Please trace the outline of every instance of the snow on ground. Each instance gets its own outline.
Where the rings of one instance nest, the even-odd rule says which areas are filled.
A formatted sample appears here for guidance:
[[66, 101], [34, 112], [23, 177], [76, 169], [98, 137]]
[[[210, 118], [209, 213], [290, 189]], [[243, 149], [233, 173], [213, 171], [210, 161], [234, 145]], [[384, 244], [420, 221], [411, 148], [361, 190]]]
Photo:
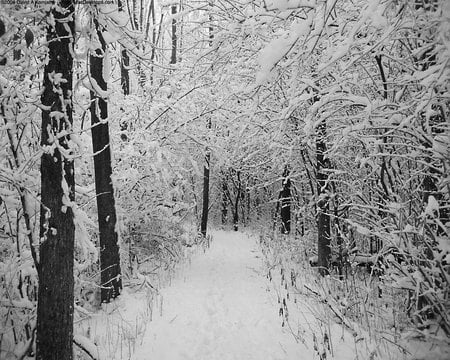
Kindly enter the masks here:
[[[282, 319], [279, 315], [280, 303], [271, 283], [265, 276], [267, 270], [264, 265], [261, 252], [255, 238], [241, 233], [219, 231], [213, 233], [212, 247], [203, 254], [199, 254], [192, 259], [192, 266], [174, 279], [171, 285], [161, 291], [162, 309], [147, 325], [143, 338], [142, 346], [137, 348], [133, 360], [161, 359], [174, 360], [180, 359], [211, 360], [216, 359], [224, 360], [315, 359], [319, 358], [311, 336], [301, 336], [288, 326], [282, 326]], [[304, 311], [303, 318], [306, 328], [310, 329], [314, 317], [309, 309]], [[341, 359], [356, 358], [348, 351], [343, 351]], [[342, 336], [342, 329], [338, 328], [339, 336]]]
[[[384, 359], [388, 360], [421, 359], [448, 359], [440, 350], [421, 343], [420, 347], [397, 340], [381, 342], [376, 340], [371, 333], [343, 316], [335, 316], [329, 311], [332, 304], [325, 289], [320, 289], [312, 274], [296, 274], [294, 270], [280, 263], [268, 253], [264, 256], [256, 237], [236, 232], [215, 231], [210, 248], [203, 252], [199, 250], [188, 256], [190, 263], [183, 261], [177, 266], [175, 276], [168, 275], [163, 279], [160, 274], [154, 279], [159, 290], [141, 285], [137, 288], [128, 287], [116, 301], [103, 306], [100, 312], [80, 317], [76, 322], [76, 339], [94, 358], [102, 360], [148, 360], [152, 359], [167, 360], [253, 360], [300, 360], [324, 360], [328, 359], [347, 360]], [[311, 288], [322, 293], [319, 297], [311, 293]]]
[[162, 290], [162, 317], [155, 316], [152, 322], [148, 324], [142, 347], [135, 352], [134, 360], [161, 359], [210, 359], [256, 359], [298, 359], [304, 356], [304, 350], [288, 332], [281, 329], [276, 300], [268, 291], [268, 284], [261, 272], [262, 262], [254, 240], [240, 233], [215, 232], [211, 248], [204, 254], [200, 254], [192, 259], [192, 266], [186, 270], [182, 277], [174, 280], [171, 286]]
[[92, 313], [84, 312], [78, 306], [74, 322], [74, 341], [78, 350], [81, 347], [80, 353], [88, 352], [90, 356], [81, 358], [86, 359], [91, 358], [101, 360], [120, 360], [129, 359], [141, 340], [146, 324], [150, 322], [153, 316], [152, 312], [157, 298], [152, 291], [146, 291], [140, 290], [136, 292], [131, 292], [125, 288], [119, 298], [109, 304], [103, 304], [101, 310]]

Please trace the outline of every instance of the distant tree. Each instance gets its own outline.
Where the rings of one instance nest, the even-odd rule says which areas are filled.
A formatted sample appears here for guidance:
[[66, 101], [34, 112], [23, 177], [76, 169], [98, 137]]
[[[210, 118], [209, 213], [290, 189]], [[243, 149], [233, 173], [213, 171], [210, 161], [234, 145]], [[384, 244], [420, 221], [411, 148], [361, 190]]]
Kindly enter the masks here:
[[291, 230], [291, 181], [289, 176], [290, 172], [289, 168], [286, 164], [283, 174], [282, 183], [282, 189], [280, 193], [281, 213], [282, 233], [289, 234]]
[[73, 340], [74, 282], [73, 270], [74, 258], [74, 242], [75, 228], [73, 218], [72, 203], [74, 199], [74, 167], [69, 142], [73, 119], [72, 94], [72, 78], [75, 24], [74, 19], [74, 2], [70, 0], [61, 0], [48, 14], [48, 18], [54, 21], [48, 23], [47, 31], [48, 53], [48, 62], [45, 67], [43, 76], [41, 145], [43, 150], [41, 161], [41, 191], [40, 236], [41, 241], [39, 250], [40, 262], [38, 270], [39, 282], [37, 315], [36, 360], [69, 360], [73, 358], [72, 344]]
[[236, 171], [236, 176], [237, 178], [235, 184], [236, 191], [234, 204], [233, 217], [233, 225], [234, 231], [238, 231], [239, 215], [239, 200], [241, 197], [242, 186], [241, 177], [241, 173], [238, 169], [238, 171]]
[[[210, 160], [211, 154], [208, 148], [205, 151], [205, 162], [203, 174], [203, 204], [202, 208], [201, 229], [202, 236], [206, 236], [209, 208], [209, 193], [210, 171]], [[208, 119], [207, 128], [211, 129], [211, 118]]]
[[203, 177], [203, 193], [202, 200], [203, 198], [202, 204], [203, 204], [202, 208], [201, 227], [201, 234], [206, 237], [208, 219], [209, 205], [209, 190], [210, 168], [210, 152], [211, 151], [207, 150], [205, 156], [205, 161]]
[[115, 206], [114, 191], [112, 181], [111, 148], [108, 121], [108, 105], [103, 93], [107, 91], [107, 84], [103, 76], [105, 61], [109, 61], [107, 54], [108, 50], [100, 29], [98, 21], [94, 18], [95, 35], [98, 39], [99, 48], [95, 49], [90, 56], [90, 76], [95, 84], [94, 89], [91, 93], [91, 105], [90, 109], [92, 128], [92, 138], [94, 158], [95, 181], [99, 228], [100, 246], [101, 281], [101, 302], [109, 302], [120, 294], [122, 288], [119, 250], [118, 243], [118, 235], [116, 231], [116, 225], [117, 219]]
[[[145, 53], [148, 43], [150, 28], [153, 24], [153, 30], [151, 61], [153, 63], [155, 56], [155, 50], [159, 39], [156, 37], [155, 20], [155, 4], [154, 0], [149, 1], [145, 0], [120, 0], [122, 1], [126, 1], [127, 8], [130, 21], [129, 22], [132, 30], [140, 32], [143, 38], [137, 45], [137, 49]], [[147, 75], [142, 65], [143, 63], [142, 59], [139, 59], [136, 64], [136, 68], [138, 79], [138, 83], [141, 88], [144, 88], [147, 80]], [[152, 78], [153, 74], [151, 69], [150, 77]], [[163, 18], [162, 13], [161, 14], [161, 23]]]
[[173, 17], [172, 20], [172, 25], [171, 32], [172, 30], [171, 39], [171, 57], [170, 64], [176, 64], [177, 62], [177, 21], [175, 17], [177, 13], [177, 5], [172, 5], [171, 8], [171, 13]]
[[[200, 226], [200, 231], [203, 236], [206, 236], [206, 230], [208, 226], [209, 201], [209, 180], [211, 155], [211, 151], [207, 148], [205, 151], [205, 165], [203, 168], [203, 201], [202, 214], [202, 218]], [[211, 119], [208, 119], [207, 128], [211, 130]]]
[[327, 147], [326, 144], [326, 122], [322, 121], [317, 127], [316, 143], [317, 173], [317, 201], [316, 199], [317, 208], [318, 256], [318, 265], [320, 269], [320, 273], [325, 276], [328, 272], [331, 250], [330, 246], [331, 244], [330, 218], [329, 209], [329, 196], [328, 192], [329, 184], [328, 177], [330, 166], [330, 161], [326, 156]]
[[[121, 59], [120, 63], [121, 73], [121, 84], [123, 92], [125, 96], [130, 94], [130, 82], [129, 73], [130, 59], [126, 48], [122, 48], [121, 51]], [[124, 12], [123, 4], [122, 0], [118, 0], [118, 8], [119, 12]]]
[[[201, 223], [201, 234], [206, 237], [208, 219], [209, 207], [210, 168], [211, 152], [208, 146], [205, 150], [205, 162], [203, 174], [203, 201]], [[172, 24], [172, 63], [176, 63], [176, 24], [174, 21]], [[212, 46], [213, 35], [212, 31], [214, 30], [210, 26], [209, 31], [209, 45]], [[211, 130], [212, 124], [211, 117], [208, 117], [206, 127], [209, 132]], [[176, 6], [172, 6], [172, 14], [176, 14]]]
[[222, 193], [221, 214], [221, 218], [222, 226], [226, 224], [228, 220], [228, 187], [227, 180], [225, 176], [225, 172], [224, 174], [223, 172], [221, 182], [222, 183], [221, 187]]
[[282, 187], [278, 194], [278, 198], [276, 204], [275, 212], [273, 218], [273, 230], [275, 230], [277, 226], [278, 222], [278, 217], [282, 218], [281, 219], [281, 226], [280, 230], [282, 234], [289, 234], [291, 229], [291, 181], [289, 177], [290, 171], [288, 165], [286, 165], [283, 171], [282, 178]]

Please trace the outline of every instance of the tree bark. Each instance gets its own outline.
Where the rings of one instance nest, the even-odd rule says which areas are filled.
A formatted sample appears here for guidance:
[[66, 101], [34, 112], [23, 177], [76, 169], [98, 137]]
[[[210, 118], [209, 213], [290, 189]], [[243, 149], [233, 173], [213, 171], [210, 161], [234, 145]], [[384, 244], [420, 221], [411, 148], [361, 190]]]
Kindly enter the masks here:
[[[203, 204], [202, 209], [201, 228], [201, 232], [202, 236], [206, 237], [207, 229], [208, 218], [209, 208], [209, 193], [210, 171], [210, 149], [206, 146], [205, 153], [205, 160], [203, 182]], [[177, 60], [176, 56], [177, 50], [176, 23], [176, 19], [172, 19], [172, 54], [171, 63], [175, 64]], [[212, 124], [211, 118], [208, 118], [206, 126], [208, 132], [211, 130]], [[172, 5], [172, 15], [175, 15], [177, 11], [176, 5]]]
[[[203, 204], [202, 208], [201, 229], [201, 234], [206, 237], [207, 227], [209, 208], [209, 192], [210, 170], [210, 151], [207, 147], [205, 150], [205, 163], [204, 167], [203, 186]], [[206, 127], [207, 127], [207, 131], [211, 129], [211, 119], [208, 119]]]
[[286, 166], [283, 173], [283, 187], [280, 195], [281, 209], [281, 220], [282, 226], [281, 231], [285, 234], [289, 234], [291, 229], [291, 181], [289, 177], [289, 168], [290, 167]]
[[202, 208], [201, 229], [201, 234], [206, 238], [209, 207], [209, 191], [210, 169], [210, 153], [207, 149], [205, 156], [205, 161], [203, 181], [203, 204]]
[[[94, 167], [100, 243], [101, 285], [101, 302], [109, 302], [120, 294], [122, 288], [119, 251], [118, 242], [118, 235], [116, 231], [116, 215], [114, 194], [111, 176], [112, 173], [109, 128], [107, 120], [108, 114], [106, 100], [96, 93], [91, 90], [91, 105], [90, 109], [92, 128], [92, 139], [94, 155]], [[97, 20], [94, 20], [96, 33], [102, 48], [96, 50], [90, 57], [90, 72], [92, 79], [96, 82], [98, 87], [103, 91], [107, 91], [107, 85], [103, 77], [103, 62], [105, 58], [107, 49], [106, 44], [99, 29]]]
[[[129, 69], [129, 56], [127, 50], [124, 48], [122, 48], [121, 53], [121, 60], [120, 64], [121, 74], [121, 84], [124, 96], [125, 95], [126, 96], [130, 94], [130, 90]], [[124, 12], [122, 0], [118, 0], [118, 8], [119, 12]]]
[[[150, 9], [153, 27], [152, 30], [152, 46], [150, 62], [151, 62], [150, 71], [150, 80], [152, 85], [153, 85], [154, 63], [154, 61], [156, 53], [157, 40], [156, 19], [154, 3], [154, 0], [152, 0], [150, 4]], [[162, 18], [163, 14], [161, 14], [161, 17], [160, 28], [161, 30]]]
[[129, 56], [126, 49], [122, 49], [121, 52], [121, 84], [124, 96], [125, 95], [126, 96], [130, 94], [130, 89], [129, 72], [128, 67], [129, 69]]
[[40, 221], [40, 263], [38, 271], [39, 281], [37, 315], [36, 360], [73, 360], [73, 331], [74, 287], [73, 264], [75, 225], [74, 227], [72, 204], [74, 200], [74, 168], [68, 136], [55, 137], [62, 132], [71, 133], [73, 118], [72, 95], [73, 48], [75, 30], [74, 15], [74, 3], [70, 0], [61, 0], [58, 8], [53, 8], [51, 14], [55, 21], [54, 25], [47, 25], [48, 62], [44, 69], [42, 103], [51, 109], [42, 111], [41, 145], [44, 151], [41, 160], [41, 198]]
[[222, 225], [226, 225], [228, 220], [228, 190], [227, 181], [225, 177], [225, 175], [223, 175], [222, 184], [222, 202], [221, 217]]
[[238, 231], [239, 213], [238, 214], [239, 206], [239, 200], [241, 196], [241, 186], [240, 171], [237, 171], [237, 188], [236, 199], [234, 205], [235, 206], [233, 214], [233, 221], [234, 231]]
[[[171, 39], [172, 43], [171, 52], [171, 59], [170, 64], [176, 64], [177, 62], [177, 22], [175, 18], [173, 18], [172, 21], [172, 35]], [[172, 16], [176, 15], [177, 13], [177, 6], [172, 4], [171, 8], [171, 12]]]
[[251, 218], [251, 192], [249, 188], [247, 186], [246, 191], [246, 202], [247, 202], [246, 206], [247, 212], [246, 223], [249, 224], [250, 224]]
[[326, 123], [323, 121], [318, 125], [317, 130], [316, 145], [317, 167], [317, 219], [318, 241], [318, 261], [319, 271], [322, 276], [328, 274], [329, 264], [331, 253], [330, 223], [329, 208], [329, 201], [327, 192], [328, 186], [328, 178], [329, 160], [325, 157], [326, 147]]

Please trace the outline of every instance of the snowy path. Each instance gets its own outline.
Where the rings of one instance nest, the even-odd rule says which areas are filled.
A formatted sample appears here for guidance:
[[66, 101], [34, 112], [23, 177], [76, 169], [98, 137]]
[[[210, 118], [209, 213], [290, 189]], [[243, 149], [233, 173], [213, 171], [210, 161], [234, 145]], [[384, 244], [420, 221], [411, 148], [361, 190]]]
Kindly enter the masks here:
[[213, 233], [214, 239], [209, 250], [204, 254], [199, 254], [193, 258], [192, 265], [167, 288], [162, 291], [163, 301], [161, 317], [159, 313], [148, 324], [142, 345], [135, 353], [133, 360], [175, 360], [179, 359], [212, 360], [227, 360], [312, 359], [313, 357], [286, 329], [281, 327], [281, 321], [277, 314], [278, 308], [277, 300], [272, 292], [268, 291], [270, 285], [262, 272], [262, 256], [254, 239], [243, 234], [221, 231]]

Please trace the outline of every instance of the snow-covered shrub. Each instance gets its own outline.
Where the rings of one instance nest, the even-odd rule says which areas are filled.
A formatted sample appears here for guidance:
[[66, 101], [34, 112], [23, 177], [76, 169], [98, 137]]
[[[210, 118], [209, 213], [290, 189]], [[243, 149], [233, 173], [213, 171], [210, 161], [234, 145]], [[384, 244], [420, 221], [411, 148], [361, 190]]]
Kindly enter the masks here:
[[39, 11], [31, 13], [24, 7], [16, 7], [3, 4], [0, 19], [2, 27], [0, 38], [1, 51], [0, 60], [0, 219], [0, 358], [7, 359], [33, 353], [31, 345], [34, 338], [38, 283], [36, 265], [38, 259], [39, 207], [38, 197], [39, 189], [39, 141], [40, 131], [37, 125], [40, 113], [38, 109], [41, 82], [40, 73], [45, 55], [40, 36], [43, 32], [43, 24], [37, 21], [43, 14]]

